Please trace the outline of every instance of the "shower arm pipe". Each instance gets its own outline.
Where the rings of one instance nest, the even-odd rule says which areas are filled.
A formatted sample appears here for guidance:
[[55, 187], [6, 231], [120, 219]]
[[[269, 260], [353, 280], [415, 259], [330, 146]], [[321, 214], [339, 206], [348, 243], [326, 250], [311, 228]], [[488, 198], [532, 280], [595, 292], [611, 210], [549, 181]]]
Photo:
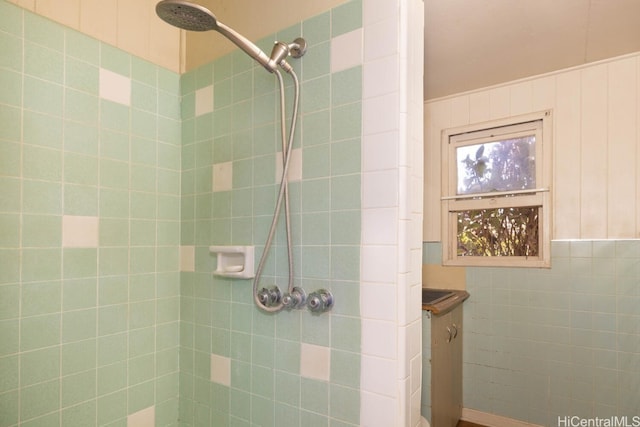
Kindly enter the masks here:
[[218, 21], [215, 29], [226, 37], [238, 47], [259, 63], [270, 72], [273, 73], [277, 71], [277, 64], [259, 48], [252, 42], [231, 28]]
[[[294, 80], [294, 96], [291, 126], [285, 155], [284, 144], [283, 151], [284, 163], [277, 201], [272, 221], [262, 255], [259, 262], [253, 283], [254, 302], [262, 310], [268, 312], [274, 312], [281, 311], [285, 305], [281, 302], [274, 306], [270, 307], [263, 305], [258, 298], [258, 286], [270, 247], [273, 239], [283, 200], [288, 192], [287, 178], [293, 144], [299, 101], [299, 81], [293, 69], [287, 70]], [[284, 120], [284, 82], [280, 71], [276, 69], [274, 72], [277, 76], [280, 88], [281, 108], [281, 116]], [[288, 252], [289, 262], [289, 269], [288, 292], [293, 291], [293, 265], [291, 251], [289, 248]], [[287, 227], [287, 235], [288, 243], [290, 243], [290, 226]], [[282, 136], [283, 145], [287, 138], [283, 131]], [[285, 125], [281, 125], [282, 130], [285, 130]], [[283, 119], [280, 123], [284, 123]]]

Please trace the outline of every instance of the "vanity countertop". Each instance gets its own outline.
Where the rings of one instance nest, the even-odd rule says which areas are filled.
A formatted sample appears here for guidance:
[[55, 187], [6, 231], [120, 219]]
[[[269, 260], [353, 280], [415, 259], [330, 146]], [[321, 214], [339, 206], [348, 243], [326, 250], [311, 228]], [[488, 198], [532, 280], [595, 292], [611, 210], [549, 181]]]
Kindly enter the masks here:
[[[456, 307], [469, 297], [469, 292], [462, 290], [434, 289], [427, 288], [423, 288], [422, 292], [423, 296], [422, 301], [422, 310], [430, 311], [434, 315], [441, 315], [455, 308]], [[428, 297], [433, 290], [437, 293], [444, 293], [451, 294], [444, 297], [432, 298]]]

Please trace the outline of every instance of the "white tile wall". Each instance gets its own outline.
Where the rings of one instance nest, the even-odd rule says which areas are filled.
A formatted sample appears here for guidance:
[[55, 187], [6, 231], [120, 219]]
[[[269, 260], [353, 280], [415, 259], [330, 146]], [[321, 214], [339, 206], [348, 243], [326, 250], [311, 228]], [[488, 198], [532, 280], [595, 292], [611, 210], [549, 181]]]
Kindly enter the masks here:
[[370, 375], [362, 379], [362, 384], [365, 389], [385, 396], [394, 397], [396, 390], [396, 379], [395, 360], [377, 357], [364, 356], [362, 359], [363, 369], [372, 372], [377, 372], [377, 375]]
[[399, 98], [397, 93], [389, 93], [384, 95], [365, 99], [363, 102], [363, 131], [364, 135], [374, 134], [392, 131], [399, 129], [400, 122], [399, 109]]
[[367, 66], [363, 71], [363, 97], [368, 98], [396, 92], [399, 90], [399, 68], [396, 55], [392, 55], [368, 62]]
[[[422, 162], [413, 158], [417, 155], [422, 156], [422, 60], [415, 55], [422, 47], [423, 4], [421, 0], [370, 0], [363, 3], [364, 41], [363, 94], [362, 187], [361, 309], [362, 321], [361, 425], [415, 427], [420, 419], [421, 340], [419, 299], [416, 292], [421, 283], [421, 241], [410, 235], [420, 231], [422, 220]], [[388, 375], [388, 369], [393, 369], [393, 375]]]
[[361, 393], [361, 406], [360, 425], [370, 427], [386, 427], [399, 425], [395, 422], [398, 416], [398, 401], [392, 397], [385, 396], [362, 389]]
[[362, 331], [361, 344], [362, 352], [367, 355], [384, 358], [395, 359], [397, 354], [398, 333], [395, 322], [391, 322], [368, 319], [362, 319]]
[[374, 319], [392, 322], [397, 319], [397, 301], [396, 288], [394, 284], [368, 283], [363, 283], [360, 296], [361, 304], [361, 315], [363, 318]]
[[394, 131], [368, 135], [363, 136], [363, 143], [362, 164], [363, 172], [368, 172], [395, 168], [398, 163], [398, 156], [399, 134], [397, 130]]
[[392, 208], [378, 208], [376, 209], [365, 209], [362, 213], [362, 244], [369, 245], [395, 245], [398, 241], [398, 231], [396, 227], [390, 227], [389, 224], [395, 224], [398, 220], [397, 210]]
[[362, 191], [363, 193], [362, 208], [397, 208], [398, 202], [398, 169], [387, 170], [374, 172], [368, 172], [363, 174]]

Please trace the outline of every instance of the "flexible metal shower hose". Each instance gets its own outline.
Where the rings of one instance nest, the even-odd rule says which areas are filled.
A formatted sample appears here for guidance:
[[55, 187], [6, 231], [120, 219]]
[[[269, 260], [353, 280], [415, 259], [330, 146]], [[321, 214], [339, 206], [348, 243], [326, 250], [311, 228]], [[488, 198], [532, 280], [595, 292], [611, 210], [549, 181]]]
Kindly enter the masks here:
[[268, 312], [276, 312], [282, 310], [283, 306], [283, 302], [278, 302], [278, 304], [273, 306], [266, 306], [261, 303], [258, 296], [259, 283], [269, 250], [276, 230], [281, 207], [284, 200], [285, 210], [285, 220], [287, 244], [288, 264], [288, 281], [287, 292], [291, 293], [293, 289], [293, 258], [292, 249], [288, 182], [287, 178], [291, 155], [298, 112], [299, 94], [299, 82], [296, 74], [292, 69], [287, 72], [291, 75], [294, 82], [294, 97], [291, 126], [288, 139], [286, 133], [285, 92], [282, 74], [278, 69], [274, 71], [278, 79], [280, 94], [280, 111], [281, 133], [283, 160], [283, 168], [277, 201], [267, 239], [258, 265], [253, 283], [253, 288], [254, 300], [257, 306], [261, 309]]

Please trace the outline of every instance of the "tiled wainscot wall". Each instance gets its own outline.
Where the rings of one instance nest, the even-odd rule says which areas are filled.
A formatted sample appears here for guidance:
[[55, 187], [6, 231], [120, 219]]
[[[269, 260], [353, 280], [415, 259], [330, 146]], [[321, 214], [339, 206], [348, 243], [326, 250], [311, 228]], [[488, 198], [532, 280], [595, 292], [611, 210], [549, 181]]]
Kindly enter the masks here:
[[[466, 281], [470, 298], [464, 303], [463, 404], [467, 408], [544, 426], [558, 424], [558, 417], [573, 416], [586, 418], [638, 415], [640, 371], [640, 240], [559, 240], [552, 242], [552, 267], [548, 269], [506, 268], [467, 268]], [[424, 243], [424, 264], [441, 264], [441, 247], [438, 243]], [[423, 400], [423, 412], [427, 409], [428, 401]], [[428, 338], [428, 324], [424, 332]]]
[[125, 423], [128, 415], [155, 405], [155, 416], [159, 426], [176, 419], [178, 409], [180, 152], [179, 76], [102, 43], [9, 4], [0, 1], [0, 233], [0, 421], [0, 425], [86, 426], [96, 424]]

